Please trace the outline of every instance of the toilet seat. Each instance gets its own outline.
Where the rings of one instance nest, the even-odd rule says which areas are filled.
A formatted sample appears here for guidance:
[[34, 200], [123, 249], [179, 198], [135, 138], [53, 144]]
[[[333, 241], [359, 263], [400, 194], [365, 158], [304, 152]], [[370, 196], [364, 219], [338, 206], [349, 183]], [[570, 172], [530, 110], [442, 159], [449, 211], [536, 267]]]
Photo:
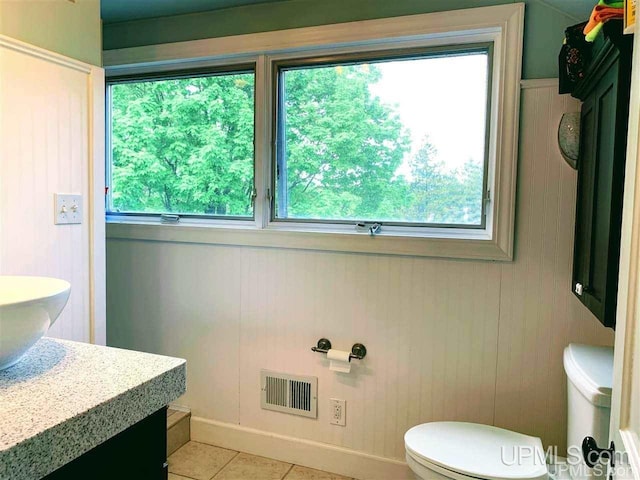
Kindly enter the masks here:
[[464, 479], [469, 478], [487, 480], [546, 480], [548, 475], [542, 444], [539, 438], [529, 436], [486, 425], [460, 422], [431, 422], [414, 427], [405, 434], [405, 443], [408, 459], [417, 463], [432, 471], [437, 472], [449, 478]]

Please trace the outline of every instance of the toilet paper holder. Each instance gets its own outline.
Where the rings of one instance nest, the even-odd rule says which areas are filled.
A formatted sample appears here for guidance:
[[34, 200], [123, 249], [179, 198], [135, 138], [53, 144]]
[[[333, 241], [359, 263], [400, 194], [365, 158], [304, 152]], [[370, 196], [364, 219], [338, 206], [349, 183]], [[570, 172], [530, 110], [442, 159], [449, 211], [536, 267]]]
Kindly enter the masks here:
[[[352, 347], [351, 352], [349, 356], [349, 361], [355, 359], [362, 360], [366, 356], [367, 352], [366, 348], [363, 344], [359, 343], [355, 343]], [[331, 340], [324, 338], [320, 338], [317, 343], [317, 346], [310, 348], [314, 352], [322, 353], [326, 354], [332, 347]]]

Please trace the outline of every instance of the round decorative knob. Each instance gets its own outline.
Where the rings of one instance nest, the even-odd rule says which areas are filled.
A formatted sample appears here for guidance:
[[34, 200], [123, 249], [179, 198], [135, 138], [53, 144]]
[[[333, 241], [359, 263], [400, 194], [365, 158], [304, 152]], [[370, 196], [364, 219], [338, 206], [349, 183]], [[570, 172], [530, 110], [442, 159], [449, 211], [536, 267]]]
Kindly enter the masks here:
[[352, 346], [352, 354], [356, 357], [361, 359], [365, 357], [367, 352], [366, 348], [363, 344], [359, 343], [357, 343]]

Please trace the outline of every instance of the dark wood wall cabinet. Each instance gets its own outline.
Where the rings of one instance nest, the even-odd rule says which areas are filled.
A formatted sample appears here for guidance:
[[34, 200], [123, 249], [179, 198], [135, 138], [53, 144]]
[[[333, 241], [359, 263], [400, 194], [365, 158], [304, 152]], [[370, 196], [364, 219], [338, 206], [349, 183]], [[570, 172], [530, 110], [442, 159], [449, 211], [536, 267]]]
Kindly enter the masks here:
[[622, 34], [621, 22], [610, 22], [604, 25], [603, 33], [594, 46], [593, 58], [586, 74], [572, 94], [582, 101], [580, 151], [578, 166], [578, 181], [572, 288], [575, 295], [605, 326], [615, 328], [624, 179], [630, 86], [632, 36]]

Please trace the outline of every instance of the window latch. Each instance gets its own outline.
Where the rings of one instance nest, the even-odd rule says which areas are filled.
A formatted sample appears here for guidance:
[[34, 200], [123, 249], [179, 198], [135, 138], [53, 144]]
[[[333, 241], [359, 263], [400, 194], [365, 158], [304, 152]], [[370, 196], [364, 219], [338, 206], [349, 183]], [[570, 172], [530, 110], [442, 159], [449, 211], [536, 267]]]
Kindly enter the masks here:
[[175, 224], [179, 223], [180, 219], [179, 215], [171, 214], [161, 214], [160, 218], [161, 222], [162, 223]]
[[484, 195], [482, 205], [482, 212], [483, 218], [485, 218], [486, 220], [488, 207], [491, 205], [492, 198], [491, 197], [491, 190], [487, 189]]
[[255, 206], [255, 201], [257, 197], [257, 190], [254, 186], [253, 188], [250, 195], [251, 206]]
[[380, 233], [382, 229], [382, 224], [377, 222], [373, 223], [362, 222], [358, 222], [355, 226], [356, 230], [362, 232], [368, 232], [370, 236], [374, 236]]

